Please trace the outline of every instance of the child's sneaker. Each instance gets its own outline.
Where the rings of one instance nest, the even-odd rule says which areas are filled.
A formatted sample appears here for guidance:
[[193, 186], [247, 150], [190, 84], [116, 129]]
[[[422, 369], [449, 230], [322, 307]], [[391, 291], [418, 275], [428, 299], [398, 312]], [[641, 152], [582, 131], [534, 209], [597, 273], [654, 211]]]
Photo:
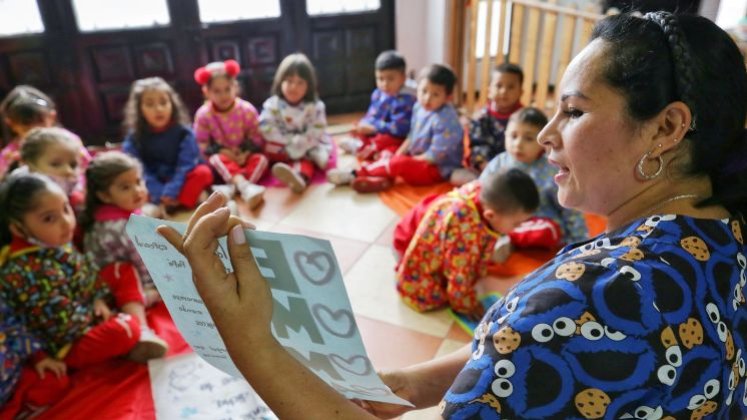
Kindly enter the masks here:
[[167, 342], [158, 336], [150, 328], [144, 327], [141, 330], [140, 338], [136, 345], [131, 349], [127, 356], [127, 358], [133, 361], [141, 363], [147, 363], [148, 360], [163, 357], [168, 350], [168, 346]]
[[247, 181], [246, 181], [241, 184], [238, 187], [241, 197], [247, 204], [250, 209], [254, 208], [261, 204], [263, 200], [263, 196], [266, 190], [264, 186], [257, 185]]
[[352, 171], [336, 168], [334, 168], [327, 171], [327, 181], [333, 184], [338, 185], [348, 185], [356, 178]]
[[141, 208], [142, 214], [146, 216], [156, 218], [160, 218], [164, 217], [161, 207], [152, 203], [145, 203]]
[[364, 143], [359, 139], [354, 137], [350, 137], [342, 140], [338, 142], [338, 146], [345, 152], [349, 154], [355, 154], [361, 147]]
[[354, 190], [360, 193], [370, 193], [383, 191], [390, 188], [392, 185], [392, 179], [385, 177], [364, 176], [360, 177], [357, 177], [352, 181], [351, 186]]
[[239, 210], [236, 201], [231, 199], [227, 201], [226, 205], [229, 209], [231, 215], [235, 216], [239, 216]]
[[272, 174], [280, 181], [289, 187], [295, 193], [300, 193], [304, 191], [307, 185], [302, 176], [295, 171], [288, 165], [282, 162], [278, 162], [272, 166]]
[[213, 191], [218, 191], [222, 193], [227, 197], [229, 198], [233, 197], [236, 191], [235, 185], [231, 184], [219, 184], [217, 185], [213, 185], [212, 188]]
[[509, 236], [506, 235], [499, 238], [494, 247], [491, 257], [491, 261], [495, 263], [501, 263], [505, 262], [513, 251], [513, 247]]

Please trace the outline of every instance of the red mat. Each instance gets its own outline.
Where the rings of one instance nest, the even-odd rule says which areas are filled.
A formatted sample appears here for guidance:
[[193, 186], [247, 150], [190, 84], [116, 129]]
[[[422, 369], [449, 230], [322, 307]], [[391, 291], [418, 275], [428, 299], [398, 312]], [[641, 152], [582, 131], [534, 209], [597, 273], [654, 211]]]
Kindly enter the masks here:
[[[65, 398], [39, 415], [37, 419], [124, 419], [139, 420], [156, 418], [147, 365], [137, 363], [122, 359], [115, 359], [74, 372], [71, 376], [72, 388]], [[148, 322], [155, 332], [170, 344], [169, 356], [191, 351], [191, 349], [178, 331], [163, 303], [158, 303], [148, 311]], [[6, 418], [0, 411], [0, 418]]]

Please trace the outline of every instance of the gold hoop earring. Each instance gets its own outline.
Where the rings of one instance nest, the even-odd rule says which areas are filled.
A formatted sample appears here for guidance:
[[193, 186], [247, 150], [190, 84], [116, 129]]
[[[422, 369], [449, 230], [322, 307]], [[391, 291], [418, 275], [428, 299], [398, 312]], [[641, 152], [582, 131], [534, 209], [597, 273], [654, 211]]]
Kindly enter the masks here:
[[638, 173], [644, 180], [651, 180], [656, 178], [662, 173], [664, 165], [664, 161], [661, 155], [657, 156], [658, 166], [657, 170], [652, 174], [646, 174], [644, 170], [644, 164], [651, 152], [646, 152], [641, 158], [638, 163], [637, 167]]

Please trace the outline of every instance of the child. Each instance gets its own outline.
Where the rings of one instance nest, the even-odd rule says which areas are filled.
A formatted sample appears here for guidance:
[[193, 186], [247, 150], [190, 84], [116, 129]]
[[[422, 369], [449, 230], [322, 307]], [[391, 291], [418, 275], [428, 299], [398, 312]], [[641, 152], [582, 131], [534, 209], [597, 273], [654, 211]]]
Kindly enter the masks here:
[[418, 103], [414, 108], [411, 135], [392, 157], [385, 156], [375, 162], [362, 166], [359, 170], [351, 171], [337, 169], [328, 171], [328, 180], [337, 185], [350, 184], [357, 192], [375, 192], [387, 189], [392, 185], [394, 178], [399, 176], [407, 183], [414, 185], [428, 185], [448, 180], [453, 170], [461, 166], [463, 154], [463, 132], [459, 122], [457, 113], [450, 101], [457, 76], [448, 67], [436, 64], [425, 68], [422, 72], [418, 88]]
[[124, 140], [123, 151], [133, 156], [142, 162], [144, 167], [144, 175], [151, 202], [161, 205], [166, 213], [171, 213], [181, 206], [191, 209], [195, 207], [202, 192], [212, 184], [213, 178], [210, 168], [204, 164], [199, 164], [200, 153], [189, 123], [186, 112], [178, 95], [171, 86], [158, 76], [134, 81], [126, 107], [124, 126], [128, 134]]
[[[109, 265], [99, 272], [87, 257], [75, 250], [70, 243], [75, 225], [75, 219], [63, 190], [45, 176], [36, 174], [11, 175], [0, 188], [0, 298], [12, 308], [13, 314], [22, 320], [29, 332], [41, 341], [41, 350], [33, 354], [31, 359], [41, 372], [49, 370], [58, 375], [65, 373], [67, 367], [76, 368], [124, 355], [133, 360], [142, 362], [164, 355], [168, 346], [148, 329], [145, 321], [141, 291], [133, 268], [125, 264]], [[114, 316], [108, 306], [109, 288], [117, 304], [125, 313]]]
[[42, 348], [40, 341], [29, 333], [19, 318], [14, 315], [10, 307], [0, 299], [0, 418], [16, 418], [16, 414], [23, 418], [27, 418], [18, 413], [29, 415], [34, 411], [50, 405], [63, 397], [69, 388], [70, 382], [68, 377], [48, 374], [42, 376], [35, 370], [25, 366], [30, 357]]
[[537, 247], [556, 249], [565, 243], [568, 244], [585, 240], [588, 235], [587, 227], [582, 212], [564, 208], [557, 201], [557, 185], [554, 181], [554, 176], [558, 171], [557, 167], [551, 165], [544, 154], [544, 149], [537, 141], [537, 135], [547, 123], [547, 118], [539, 109], [530, 107], [519, 110], [509, 119], [505, 140], [506, 151], [493, 158], [482, 173], [481, 179], [495, 172], [508, 168], [518, 168], [531, 176], [540, 192], [540, 203], [535, 216], [510, 234], [512, 247]]
[[522, 95], [523, 71], [517, 64], [505, 63], [496, 67], [492, 73], [488, 96], [489, 102], [481, 111], [477, 118], [470, 122], [469, 135], [469, 151], [467, 170], [457, 170], [452, 179], [453, 184], [460, 185], [473, 179], [480, 174], [489, 161], [494, 157], [505, 150], [504, 141], [504, 134], [510, 115], [523, 107], [520, 101]]
[[142, 178], [142, 168], [139, 162], [126, 154], [116, 151], [111, 151], [96, 155], [86, 172], [87, 190], [85, 212], [82, 218], [82, 224], [85, 232], [84, 247], [99, 267], [119, 261], [129, 262], [136, 268], [140, 282], [144, 291], [146, 306], [150, 306], [160, 299], [151, 277], [140, 256], [125, 231], [125, 227], [131, 214], [141, 214], [141, 208], [147, 201], [148, 192]]
[[537, 190], [529, 176], [518, 170], [493, 173], [481, 180], [476, 180], [437, 198], [424, 201], [405, 216], [395, 229], [394, 248], [402, 257], [397, 267], [397, 290], [407, 304], [420, 312], [438, 308], [448, 304], [453, 310], [475, 318], [481, 317], [484, 310], [477, 297], [474, 286], [478, 279], [485, 276], [488, 262], [494, 247], [501, 234], [505, 235], [529, 217], [536, 208], [539, 200]]
[[83, 154], [80, 140], [76, 135], [65, 129], [57, 127], [33, 128], [26, 136], [20, 149], [20, 161], [28, 171], [44, 174], [57, 183], [65, 192], [73, 208], [77, 213], [83, 209], [84, 201], [83, 187], [86, 183], [81, 171], [82, 166]]
[[[25, 136], [35, 127], [53, 127], [57, 121], [57, 114], [54, 102], [45, 94], [32, 86], [20, 85], [11, 90], [0, 105], [0, 113], [3, 117], [6, 125], [10, 128], [12, 137], [9, 142], [0, 152], [0, 179], [19, 164], [21, 144]], [[90, 156], [80, 139], [75, 135], [70, 133], [78, 143], [81, 156], [80, 164], [85, 167], [90, 160]]]
[[371, 97], [371, 101], [367, 113], [354, 128], [351, 133], [356, 137], [350, 138], [341, 142], [340, 147], [350, 153], [358, 153], [358, 157], [363, 160], [380, 158], [382, 153], [395, 153], [409, 133], [413, 107], [416, 101], [415, 90], [406, 87], [406, 64], [404, 59], [397, 51], [389, 50], [380, 53], [375, 62], [376, 88]]
[[238, 190], [243, 200], [253, 209], [263, 201], [265, 187], [256, 184], [266, 171], [269, 160], [261, 153], [263, 142], [258, 129], [258, 112], [252, 104], [238, 97], [238, 85], [236, 77], [240, 70], [238, 64], [234, 59], [223, 62], [214, 62], [196, 70], [194, 76], [196, 82], [202, 86], [202, 91], [207, 101], [196, 111], [194, 126], [195, 136], [202, 153], [209, 157], [209, 162], [216, 171], [231, 188], [228, 196], [233, 195], [234, 188]]
[[317, 82], [313, 65], [304, 54], [296, 53], [284, 58], [277, 69], [272, 86], [272, 96], [264, 102], [260, 118], [260, 129], [266, 141], [265, 152], [273, 163], [272, 174], [279, 180], [290, 187], [293, 192], [300, 193], [304, 191], [317, 168], [324, 171], [328, 165], [332, 146], [325, 132], [326, 126], [325, 104], [318, 99]]

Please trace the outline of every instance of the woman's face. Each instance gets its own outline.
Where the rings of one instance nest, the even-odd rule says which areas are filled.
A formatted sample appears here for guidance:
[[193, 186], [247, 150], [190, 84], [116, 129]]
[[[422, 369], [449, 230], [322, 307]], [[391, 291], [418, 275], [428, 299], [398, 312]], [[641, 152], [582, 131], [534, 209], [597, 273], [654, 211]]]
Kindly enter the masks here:
[[603, 41], [595, 40], [576, 56], [565, 73], [560, 85], [558, 110], [546, 127], [539, 133], [538, 140], [547, 150], [549, 161], [560, 169], [554, 179], [559, 188], [558, 199], [562, 206], [603, 215], [607, 215], [624, 203], [642, 191], [643, 184], [637, 181], [635, 174], [637, 162], [650, 146], [643, 141], [642, 130], [632, 122], [628, 115], [624, 98], [618, 91], [612, 89], [600, 76], [606, 48]]

